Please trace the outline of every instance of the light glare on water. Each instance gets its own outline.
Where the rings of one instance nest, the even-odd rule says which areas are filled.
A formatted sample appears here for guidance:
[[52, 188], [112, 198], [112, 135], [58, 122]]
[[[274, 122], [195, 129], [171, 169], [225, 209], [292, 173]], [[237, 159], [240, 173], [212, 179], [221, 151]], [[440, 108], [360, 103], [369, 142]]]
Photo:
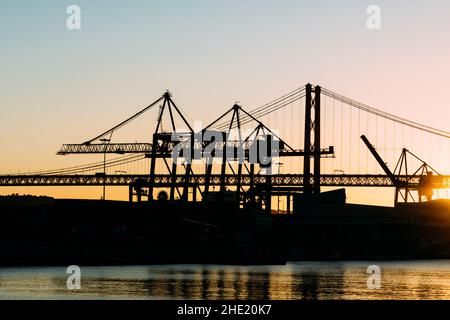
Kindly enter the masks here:
[[[97, 267], [81, 267], [81, 290], [68, 290], [66, 284], [69, 275], [64, 267], [28, 267], [0, 268], [0, 299], [282, 299], [286, 300], [313, 299], [450, 299], [450, 259], [445, 261], [339, 262], [308, 262], [290, 263], [284, 266], [238, 266], [192, 265], [131, 266]], [[381, 289], [369, 289], [367, 285], [368, 274], [367, 267], [374, 264], [381, 267]]]

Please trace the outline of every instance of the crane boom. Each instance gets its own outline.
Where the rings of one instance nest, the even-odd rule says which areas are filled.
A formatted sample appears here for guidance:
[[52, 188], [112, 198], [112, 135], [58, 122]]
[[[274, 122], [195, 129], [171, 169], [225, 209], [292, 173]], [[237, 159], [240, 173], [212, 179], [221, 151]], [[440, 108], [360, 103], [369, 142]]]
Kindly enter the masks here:
[[392, 181], [393, 185], [397, 185], [397, 180], [394, 175], [383, 160], [374, 147], [369, 141], [365, 135], [362, 135], [361, 138], [367, 147], [388, 177]]
[[61, 149], [57, 153], [58, 155], [77, 154], [100, 153], [100, 154], [107, 153], [121, 154], [136, 153], [147, 153], [151, 152], [152, 148], [152, 143], [109, 143], [107, 144], [64, 144]]

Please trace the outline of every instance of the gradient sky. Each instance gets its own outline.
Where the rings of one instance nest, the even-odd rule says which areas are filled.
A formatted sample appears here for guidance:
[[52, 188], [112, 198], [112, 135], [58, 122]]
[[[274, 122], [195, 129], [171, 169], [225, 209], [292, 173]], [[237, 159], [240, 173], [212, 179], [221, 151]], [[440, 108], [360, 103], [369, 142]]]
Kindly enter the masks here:
[[[450, 4], [449, 0], [435, 1], [275, 1], [209, 1], [203, 0], [179, 1], [12, 1], [0, 0], [0, 134], [1, 161], [0, 173], [67, 167], [74, 164], [67, 158], [54, 155], [62, 143], [82, 142], [137, 111], [157, 98], [168, 88], [173, 92], [175, 100], [192, 119], [212, 120], [236, 101], [251, 109], [310, 81], [400, 116], [445, 130], [449, 130], [450, 64]], [[66, 8], [71, 4], [80, 5], [82, 12], [82, 31], [66, 30]], [[366, 28], [366, 8], [373, 4], [380, 6], [382, 13], [382, 29], [375, 31]], [[37, 191], [27, 191], [68, 197], [67, 191]], [[76, 194], [86, 196], [88, 192], [77, 189]], [[135, 135], [149, 136], [150, 130]], [[10, 193], [11, 189], [1, 189], [0, 193]]]

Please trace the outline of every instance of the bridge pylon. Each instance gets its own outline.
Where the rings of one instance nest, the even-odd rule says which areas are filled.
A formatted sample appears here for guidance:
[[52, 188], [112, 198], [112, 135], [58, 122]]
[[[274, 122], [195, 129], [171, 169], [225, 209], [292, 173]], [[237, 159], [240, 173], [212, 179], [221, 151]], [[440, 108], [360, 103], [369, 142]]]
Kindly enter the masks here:
[[[305, 99], [305, 123], [304, 146], [305, 153], [303, 170], [304, 178], [304, 193], [320, 193], [320, 180], [321, 170], [320, 166], [321, 162], [321, 139], [320, 135], [321, 127], [320, 115], [321, 111], [321, 86], [316, 86], [314, 87], [308, 83], [305, 88], [306, 92]], [[311, 158], [313, 158], [313, 182], [311, 185]]]

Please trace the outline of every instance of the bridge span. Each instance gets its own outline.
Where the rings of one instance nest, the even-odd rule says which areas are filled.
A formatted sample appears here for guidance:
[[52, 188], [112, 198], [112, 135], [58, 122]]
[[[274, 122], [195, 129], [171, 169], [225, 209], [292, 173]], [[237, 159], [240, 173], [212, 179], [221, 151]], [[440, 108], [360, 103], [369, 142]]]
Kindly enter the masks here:
[[[139, 175], [119, 175], [52, 175], [48, 176], [34, 175], [12, 175], [0, 176], [0, 187], [17, 186], [128, 186], [139, 181], [143, 183], [150, 183], [150, 176], [145, 174]], [[320, 185], [326, 187], [392, 187], [394, 186], [391, 180], [387, 175], [355, 174], [331, 174], [320, 176]], [[252, 177], [247, 174], [242, 175], [240, 181], [236, 175], [228, 174], [224, 177], [226, 186], [240, 186], [261, 185], [267, 183], [268, 177], [272, 186], [285, 187], [300, 187], [304, 185], [304, 176], [301, 174], [283, 174], [267, 176], [265, 175], [254, 175], [252, 182]], [[169, 187], [173, 184], [180, 185], [186, 184], [186, 175], [180, 175], [160, 174], [155, 176], [153, 182], [155, 187]], [[202, 174], [194, 174], [189, 176], [187, 184], [191, 187], [206, 184], [207, 177]], [[417, 187], [421, 176], [417, 175], [415, 176], [399, 176], [400, 181], [408, 181], [410, 188]], [[223, 183], [221, 175], [211, 175], [209, 181], [210, 186], [219, 186]], [[446, 185], [450, 188], [450, 176], [443, 176]], [[314, 184], [314, 178], [310, 176], [310, 183]]]

